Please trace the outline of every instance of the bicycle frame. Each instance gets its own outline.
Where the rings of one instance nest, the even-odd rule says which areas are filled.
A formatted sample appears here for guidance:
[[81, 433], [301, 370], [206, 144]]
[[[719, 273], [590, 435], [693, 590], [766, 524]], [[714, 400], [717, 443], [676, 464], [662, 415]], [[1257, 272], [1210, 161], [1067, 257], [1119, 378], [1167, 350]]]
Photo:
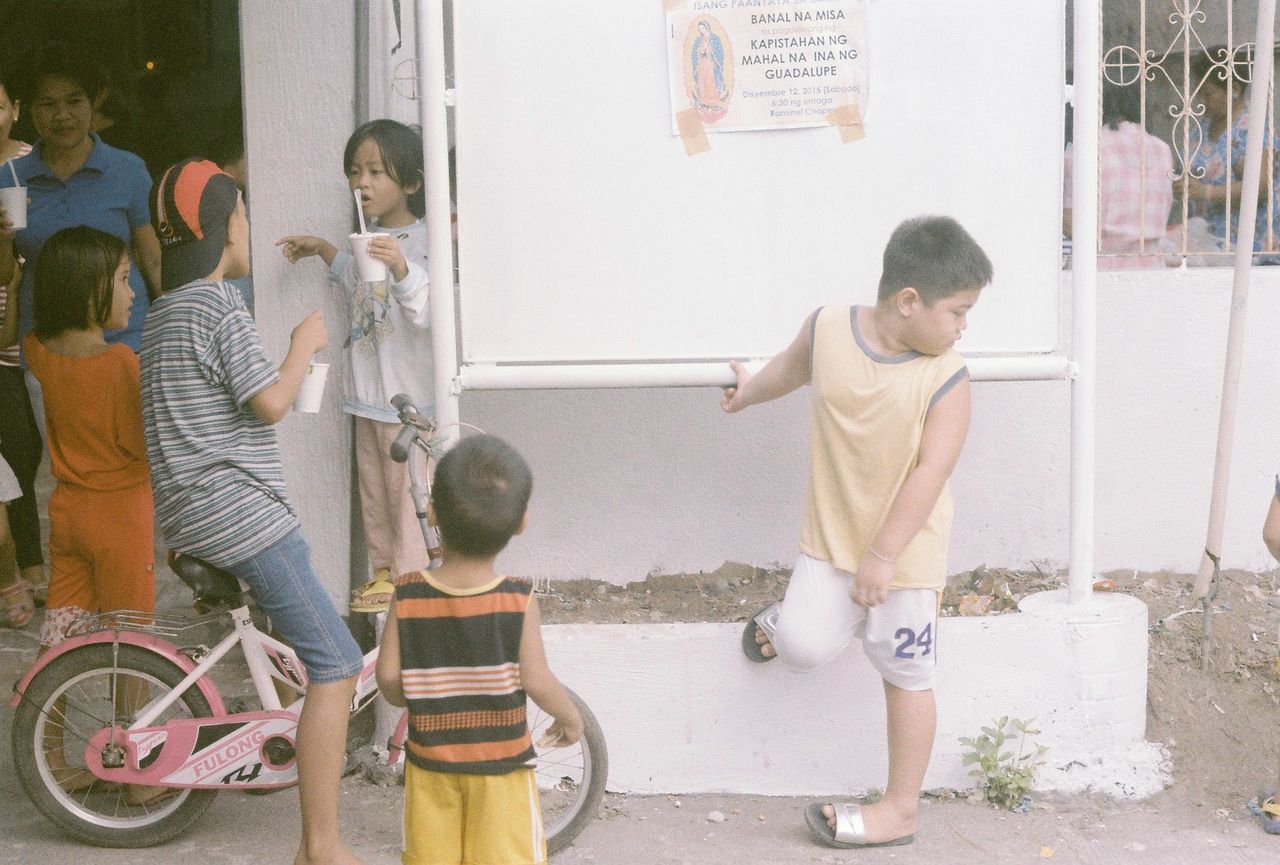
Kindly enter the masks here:
[[428, 511], [431, 495], [430, 471], [425, 478], [420, 476], [417, 462], [414, 458], [414, 448], [420, 449], [429, 460], [433, 455], [430, 444], [423, 436], [423, 432], [430, 434], [436, 428], [429, 420], [415, 413], [401, 411], [401, 424], [412, 429], [413, 433], [409, 445], [403, 453], [403, 460], [394, 450], [391, 456], [394, 461], [407, 463], [409, 479], [409, 493], [428, 553], [431, 567], [435, 567], [442, 559], [442, 550], [438, 531], [430, 524]]
[[[10, 706], [18, 710], [12, 739], [18, 776], [39, 811], [74, 837], [101, 846], [145, 846], [173, 838], [200, 816], [218, 789], [276, 789], [297, 783], [296, 737], [309, 679], [296, 653], [286, 644], [259, 630], [230, 575], [202, 569], [175, 565], [175, 571], [196, 594], [197, 609], [220, 611], [196, 618], [174, 618], [134, 611], [111, 611], [79, 622], [93, 630], [68, 639], [39, 657], [15, 687]], [[580, 746], [539, 751], [538, 783], [550, 851], [561, 849], [592, 819], [604, 793], [608, 762], [603, 733], [587, 705], [569, 691], [587, 727]], [[435, 423], [408, 406], [399, 406], [403, 428], [391, 455], [401, 463], [419, 447], [428, 455], [425, 466], [409, 461], [410, 494], [434, 566], [440, 555], [438, 535], [428, 521]], [[211, 673], [238, 644], [262, 709], [236, 712], [238, 700], [228, 707]], [[367, 707], [377, 697], [377, 648], [365, 653], [350, 705], [353, 714]], [[386, 765], [404, 761], [409, 716], [403, 711], [387, 744]], [[180, 796], [131, 803], [132, 788], [179, 788]], [[230, 630], [211, 647], [199, 643], [194, 629], [230, 621]], [[82, 767], [102, 782], [68, 789], [63, 783], [80, 773]], [[534, 735], [554, 720], [535, 706], [528, 725]], [[275, 685], [282, 684], [301, 695], [283, 707]]]
[[[88, 644], [107, 642], [130, 644], [159, 655], [185, 673], [181, 681], [143, 706], [126, 728], [111, 720], [90, 737], [84, 756], [87, 768], [103, 781], [196, 789], [288, 786], [296, 781], [295, 741], [297, 724], [309, 679], [294, 649], [256, 628], [246, 604], [227, 611], [233, 629], [212, 647], [177, 648], [165, 639], [204, 619], [165, 630], [151, 614], [117, 611], [104, 620], [105, 628], [63, 641], [56, 649], [40, 657], [15, 688], [12, 705], [16, 707], [31, 680], [53, 660]], [[239, 644], [262, 710], [229, 713], [210, 672]], [[439, 557], [438, 542], [426, 518], [431, 482], [420, 477], [416, 461], [409, 458], [410, 493], [431, 557]], [[367, 707], [377, 697], [376, 667], [377, 647], [364, 656], [349, 709], [352, 715]], [[213, 713], [207, 717], [177, 719], [152, 727], [191, 687], [199, 688]], [[430, 445], [421, 434], [433, 431], [430, 420], [414, 413], [413, 435], [404, 454], [411, 457], [414, 445], [431, 457]], [[401, 760], [408, 726], [402, 716], [387, 747], [391, 765]], [[301, 695], [287, 707], [282, 704], [273, 683], [279, 682]], [[112, 697], [112, 719], [119, 718]]]
[[[20, 700], [26, 684], [52, 659], [85, 645], [110, 641], [125, 642], [158, 654], [187, 672], [182, 681], [145, 705], [126, 728], [109, 723], [91, 737], [85, 751], [86, 768], [105, 781], [196, 789], [222, 789], [251, 786], [262, 788], [286, 787], [296, 781], [295, 741], [297, 724], [308, 681], [302, 664], [289, 646], [257, 629], [246, 605], [227, 611], [233, 627], [212, 649], [202, 646], [180, 650], [154, 634], [108, 629], [69, 639], [40, 660], [19, 683], [13, 704]], [[240, 645], [262, 710], [228, 713], [210, 673], [235, 646]], [[173, 720], [158, 727], [150, 726], [192, 687], [199, 687], [214, 711], [211, 716]], [[376, 696], [376, 648], [365, 655], [350, 708], [353, 714], [366, 707]], [[299, 698], [284, 708], [272, 683], [276, 680], [300, 692]]]

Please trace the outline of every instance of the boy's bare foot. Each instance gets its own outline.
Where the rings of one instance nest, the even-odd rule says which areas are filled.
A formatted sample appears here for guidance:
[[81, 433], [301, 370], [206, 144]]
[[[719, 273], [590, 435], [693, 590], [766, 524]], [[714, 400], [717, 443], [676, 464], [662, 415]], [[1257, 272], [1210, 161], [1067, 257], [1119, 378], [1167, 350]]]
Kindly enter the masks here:
[[781, 603], [774, 603], [760, 610], [745, 623], [740, 639], [742, 651], [748, 660], [757, 663], [773, 660], [777, 655], [772, 639], [781, 611]]
[[768, 636], [757, 626], [755, 633], [756, 644], [760, 646], [760, 651], [763, 656], [767, 658], [771, 658], [776, 656], [776, 652]]
[[[866, 837], [865, 841], [869, 844], [879, 844], [912, 835], [915, 831], [915, 813], [905, 814], [893, 807], [891, 803], [883, 801], [861, 806], [861, 812], [865, 828]], [[834, 830], [836, 823], [834, 806], [827, 804], [822, 807], [822, 812], [830, 827]]]

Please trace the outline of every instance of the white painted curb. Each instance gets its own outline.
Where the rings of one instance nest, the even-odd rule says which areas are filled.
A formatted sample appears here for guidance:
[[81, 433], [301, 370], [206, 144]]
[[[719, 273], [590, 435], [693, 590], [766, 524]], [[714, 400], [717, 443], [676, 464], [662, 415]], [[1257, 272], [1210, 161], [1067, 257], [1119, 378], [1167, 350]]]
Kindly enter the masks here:
[[[741, 624], [656, 624], [648, 625], [550, 625], [544, 628], [549, 659], [558, 676], [587, 700], [605, 730], [610, 759], [609, 790], [640, 793], [734, 792], [779, 795], [854, 793], [884, 785], [887, 771], [882, 684], [857, 642], [821, 671], [799, 675], [778, 662], [758, 665], [745, 660], [740, 649]], [[995, 717], [1034, 718], [1042, 732], [1037, 741], [1050, 747], [1039, 789], [1100, 789], [1124, 795], [1150, 795], [1164, 786], [1166, 767], [1144, 742], [1146, 707], [1147, 610], [1143, 602], [1126, 595], [1098, 594], [1081, 610], [1066, 608], [1064, 592], [1047, 592], [1024, 600], [1021, 612], [989, 617], [941, 619], [936, 647], [939, 653], [938, 730], [925, 789], [973, 787], [957, 737], [974, 736]]]

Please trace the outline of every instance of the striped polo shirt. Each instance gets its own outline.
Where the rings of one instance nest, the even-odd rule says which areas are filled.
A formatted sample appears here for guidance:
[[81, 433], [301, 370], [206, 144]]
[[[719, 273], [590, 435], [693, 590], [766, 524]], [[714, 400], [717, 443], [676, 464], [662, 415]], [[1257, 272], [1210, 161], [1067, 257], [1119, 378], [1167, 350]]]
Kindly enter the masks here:
[[484, 586], [467, 590], [445, 587], [425, 572], [412, 572], [396, 579], [395, 609], [401, 653], [401, 681], [409, 712], [408, 757], [417, 767], [432, 771], [484, 775], [504, 774], [531, 765], [535, 757], [526, 720], [526, 696], [521, 683], [519, 659], [520, 640], [532, 589], [530, 581], [501, 577]]
[[238, 290], [226, 282], [195, 281], [164, 293], [146, 315], [140, 353], [144, 431], [157, 517], [170, 548], [207, 560], [220, 568], [238, 564], [279, 541], [300, 524], [287, 496], [274, 427], [255, 416], [248, 400], [278, 380], [277, 370], [263, 354], [256, 329]]

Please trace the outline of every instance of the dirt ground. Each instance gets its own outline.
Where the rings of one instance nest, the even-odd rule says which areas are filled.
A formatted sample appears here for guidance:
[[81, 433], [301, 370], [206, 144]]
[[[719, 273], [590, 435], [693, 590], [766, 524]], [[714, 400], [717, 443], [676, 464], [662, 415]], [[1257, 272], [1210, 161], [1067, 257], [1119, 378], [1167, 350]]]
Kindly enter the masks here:
[[[1104, 574], [1096, 587], [1133, 595], [1148, 605], [1150, 618], [1147, 739], [1165, 744], [1173, 759], [1175, 784], [1161, 796], [1189, 806], [1236, 814], [1262, 778], [1276, 779], [1280, 739], [1280, 678], [1277, 674], [1277, 631], [1280, 620], [1280, 571], [1250, 572], [1230, 569], [1222, 573], [1212, 605], [1209, 669], [1202, 672], [1203, 607], [1189, 602], [1193, 575], [1121, 571]], [[727, 563], [715, 571], [701, 574], [658, 575], [622, 586], [587, 580], [554, 582], [542, 603], [545, 620], [558, 623], [743, 622], [760, 608], [783, 596], [790, 571]], [[943, 616], [979, 612], [993, 616], [1013, 611], [1022, 596], [1064, 586], [1065, 573], [1048, 570], [1017, 571], [981, 568], [952, 576], [943, 597]]]

